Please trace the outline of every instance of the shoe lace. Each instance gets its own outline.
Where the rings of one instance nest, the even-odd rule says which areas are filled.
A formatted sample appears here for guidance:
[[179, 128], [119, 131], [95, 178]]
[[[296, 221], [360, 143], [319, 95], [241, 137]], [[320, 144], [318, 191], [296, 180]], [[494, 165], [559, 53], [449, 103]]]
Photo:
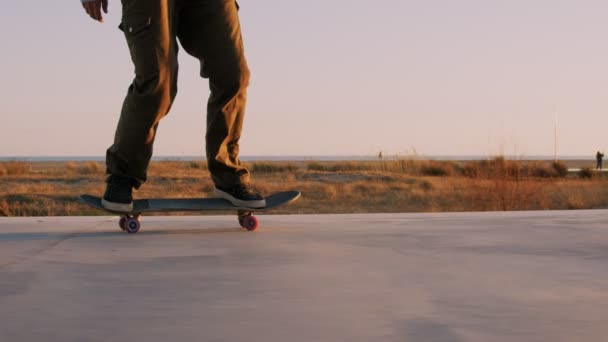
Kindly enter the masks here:
[[256, 194], [258, 193], [256, 189], [252, 184], [248, 183], [246, 184], [242, 184], [237, 187], [237, 192], [241, 193], [242, 194]]

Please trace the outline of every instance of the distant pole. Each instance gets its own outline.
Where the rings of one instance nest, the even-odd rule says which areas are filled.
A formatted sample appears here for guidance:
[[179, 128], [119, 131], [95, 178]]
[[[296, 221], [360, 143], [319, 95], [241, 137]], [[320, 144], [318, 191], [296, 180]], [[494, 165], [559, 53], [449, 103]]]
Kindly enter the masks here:
[[557, 134], [558, 130], [557, 125], [557, 117], [558, 113], [557, 106], [555, 106], [554, 113], [554, 161], [557, 162], [557, 149], [558, 139]]

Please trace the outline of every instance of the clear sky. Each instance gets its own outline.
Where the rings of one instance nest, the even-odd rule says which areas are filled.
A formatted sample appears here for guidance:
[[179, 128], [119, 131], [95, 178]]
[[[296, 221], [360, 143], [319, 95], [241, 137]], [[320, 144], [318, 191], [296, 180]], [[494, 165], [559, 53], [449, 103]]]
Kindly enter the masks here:
[[[241, 0], [241, 20], [247, 56], [252, 73], [248, 109], [241, 146], [241, 155], [358, 155], [384, 153], [443, 155], [485, 155], [499, 153], [525, 155], [553, 155], [554, 116], [557, 110], [558, 150], [561, 155], [592, 155], [608, 145], [608, 43], [608, 1], [602, 0], [348, 0]], [[111, 143], [122, 101], [134, 73], [124, 39], [117, 27], [120, 20], [120, 0], [110, 0], [110, 12], [103, 25], [90, 20], [77, 0], [54, 1], [4, 1], [0, 8], [0, 91], [1, 97], [0, 156], [103, 155]], [[161, 122], [155, 147], [155, 155], [203, 155], [205, 111], [208, 83], [198, 76], [198, 63], [181, 49], [179, 94], [171, 113]]]

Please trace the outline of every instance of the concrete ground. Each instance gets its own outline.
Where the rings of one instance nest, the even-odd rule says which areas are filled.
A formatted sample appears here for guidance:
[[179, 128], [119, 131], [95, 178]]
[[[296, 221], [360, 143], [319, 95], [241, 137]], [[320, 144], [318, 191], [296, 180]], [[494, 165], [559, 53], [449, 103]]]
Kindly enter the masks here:
[[608, 210], [502, 213], [261, 216], [262, 228], [253, 234], [237, 228], [236, 216], [144, 217], [142, 231], [132, 236], [119, 231], [115, 217], [31, 218], [0, 218], [0, 341], [449, 341], [605, 341], [608, 335]]

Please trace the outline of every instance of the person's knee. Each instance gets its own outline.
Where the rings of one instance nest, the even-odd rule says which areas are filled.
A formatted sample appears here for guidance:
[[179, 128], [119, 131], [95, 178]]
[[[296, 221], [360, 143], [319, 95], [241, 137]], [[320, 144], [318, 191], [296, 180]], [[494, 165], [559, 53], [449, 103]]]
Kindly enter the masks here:
[[162, 68], [154, 72], [146, 74], [137, 74], [133, 82], [133, 91], [136, 95], [144, 97], [158, 97], [165, 101], [172, 102], [176, 96], [177, 92], [177, 74], [169, 68]]
[[248, 87], [250, 80], [250, 71], [246, 63], [236, 63], [231, 66], [227, 66], [215, 72], [207, 70], [202, 70], [201, 76], [209, 78], [211, 86], [215, 92], [228, 93], [233, 95], [243, 91]]
[[237, 85], [239, 89], [244, 89], [248, 87], [250, 80], [250, 71], [246, 64], [240, 67], [234, 80], [236, 87]]

